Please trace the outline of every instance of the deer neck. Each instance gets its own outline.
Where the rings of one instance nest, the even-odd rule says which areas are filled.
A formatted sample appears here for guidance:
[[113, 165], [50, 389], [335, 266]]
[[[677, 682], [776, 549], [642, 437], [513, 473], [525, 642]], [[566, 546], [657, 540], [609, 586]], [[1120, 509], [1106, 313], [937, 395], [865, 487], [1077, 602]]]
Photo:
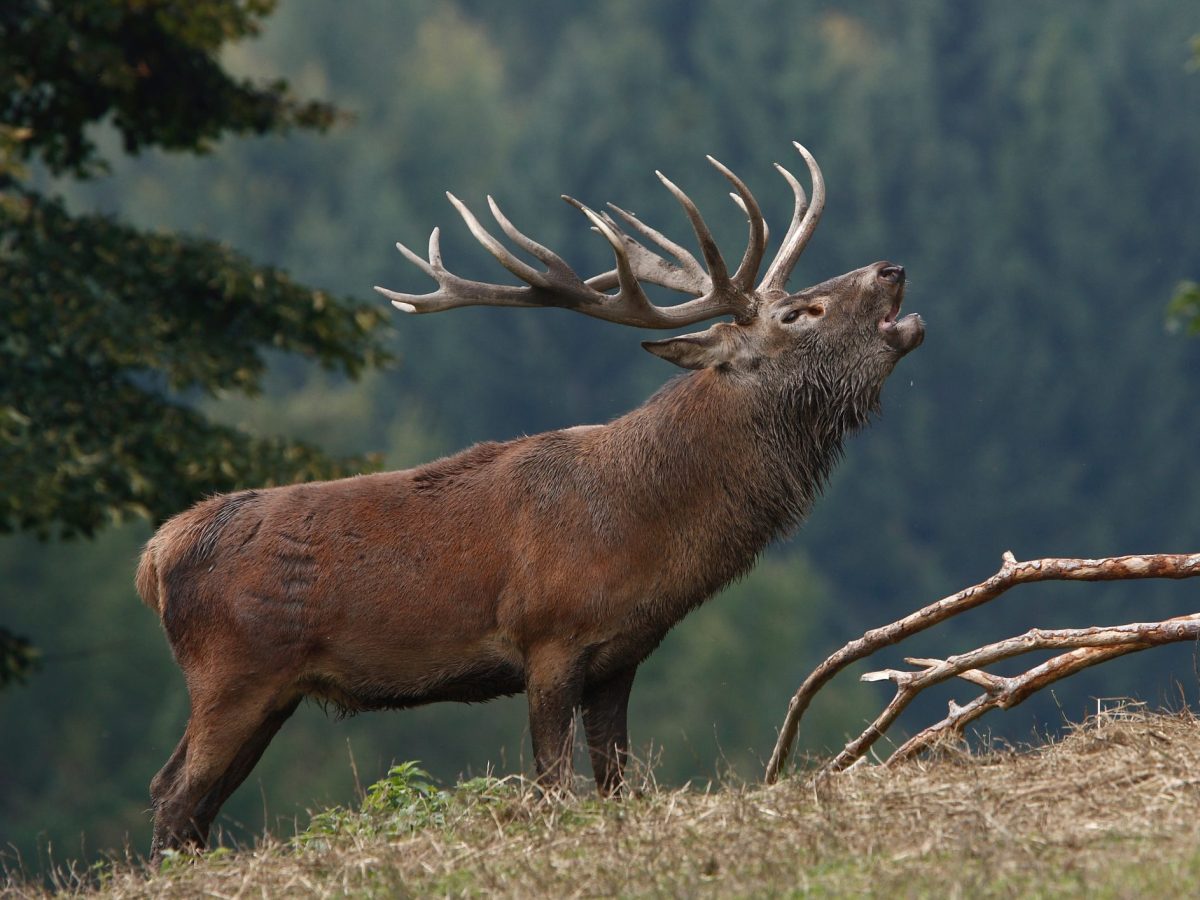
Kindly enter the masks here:
[[781, 398], [777, 393], [768, 394], [757, 382], [706, 369], [668, 383], [645, 404], [610, 425], [611, 455], [622, 496], [632, 498], [632, 511], [675, 539], [682, 551], [728, 560], [726, 581], [745, 571], [767, 544], [796, 528], [808, 513], [838, 457], [851, 420], [828, 411], [818, 390], [797, 390]]

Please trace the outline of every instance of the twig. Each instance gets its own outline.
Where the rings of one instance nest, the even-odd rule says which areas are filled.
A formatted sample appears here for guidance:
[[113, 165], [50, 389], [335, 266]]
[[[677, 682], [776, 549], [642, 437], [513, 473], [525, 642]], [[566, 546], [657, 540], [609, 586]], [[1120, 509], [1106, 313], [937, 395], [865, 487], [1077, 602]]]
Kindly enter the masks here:
[[868, 631], [861, 637], [848, 643], [818, 666], [801, 685], [791, 700], [765, 775], [768, 785], [776, 781], [792, 747], [802, 717], [817, 691], [842, 669], [884, 647], [892, 645], [956, 615], [991, 601], [1016, 585], [1034, 581], [1067, 580], [1098, 581], [1149, 578], [1186, 578], [1200, 574], [1200, 554], [1154, 554], [1095, 559], [1052, 558], [1018, 562], [1011, 552], [1005, 552], [1001, 569], [987, 580], [946, 597], [886, 626]]
[[961, 732], [966, 725], [993, 709], [1008, 709], [1022, 702], [1034, 693], [1055, 682], [1097, 664], [1154, 646], [1149, 643], [1130, 643], [1122, 646], [1076, 649], [1052, 658], [1017, 676], [1002, 678], [990, 676], [1003, 683], [996, 691], [979, 696], [963, 707], [953, 703], [946, 717], [913, 736], [893, 752], [884, 763], [889, 766], [911, 758], [934, 743], [944, 734]]
[[[928, 660], [932, 664], [918, 672], [887, 670], [865, 674], [861, 679], [870, 681], [891, 680], [897, 684], [897, 694], [873, 723], [822, 768], [827, 771], [842, 771], [863, 755], [922, 690], [966, 672], [1036, 650], [1063, 648], [1121, 650], [1113, 656], [1152, 646], [1200, 638], [1200, 612], [1166, 621], [1074, 629], [1032, 629], [1022, 635], [1000, 641], [942, 660]], [[988, 701], [1012, 695], [1023, 681], [1025, 688], [1037, 685], [1022, 697], [1045, 685], [1103, 660], [1085, 655], [1069, 658], [1064, 654], [1019, 676], [995, 680], [1008, 683], [997, 692], [983, 695]], [[965, 707], [957, 707], [947, 718], [954, 721], [966, 718]], [[976, 718], [991, 707], [981, 700], [971, 718]], [[1043, 672], [1044, 666], [1061, 660], [1059, 667]], [[1088, 665], [1072, 665], [1084, 661]]]

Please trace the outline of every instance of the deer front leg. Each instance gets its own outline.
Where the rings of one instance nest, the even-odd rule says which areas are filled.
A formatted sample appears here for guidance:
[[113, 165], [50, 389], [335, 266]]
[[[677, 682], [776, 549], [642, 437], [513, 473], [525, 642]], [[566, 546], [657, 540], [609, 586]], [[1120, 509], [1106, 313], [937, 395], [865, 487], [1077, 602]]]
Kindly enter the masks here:
[[584, 726], [597, 789], [604, 796], [612, 796], [620, 792], [624, 783], [623, 774], [628, 752], [627, 707], [636, 667], [632, 667], [596, 685], [590, 685], [585, 689], [582, 700]]
[[555, 647], [542, 649], [531, 655], [527, 663], [526, 688], [529, 706], [530, 728], [538, 782], [546, 792], [564, 792], [568, 790], [573, 772], [572, 762], [574, 713], [581, 701], [583, 682], [583, 662], [578, 653], [562, 648]]

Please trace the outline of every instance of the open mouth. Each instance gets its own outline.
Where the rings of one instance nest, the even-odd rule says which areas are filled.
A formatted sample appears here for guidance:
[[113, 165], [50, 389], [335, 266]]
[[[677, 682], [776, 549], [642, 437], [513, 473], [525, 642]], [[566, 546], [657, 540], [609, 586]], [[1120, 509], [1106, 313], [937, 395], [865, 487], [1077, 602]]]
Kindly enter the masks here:
[[887, 313], [879, 320], [878, 327], [886, 343], [901, 354], [905, 354], [916, 348], [924, 339], [924, 322], [918, 314], [910, 314], [898, 320], [903, 298], [903, 287], [901, 287]]
[[891, 305], [885, 315], [879, 320], [878, 325], [881, 331], [887, 331], [896, 325], [897, 320], [902, 304], [905, 292], [905, 285], [903, 279], [895, 283], [894, 294]]
[[902, 305], [903, 291], [901, 290], [897, 295], [889, 311], [879, 323], [881, 328], [894, 324]]

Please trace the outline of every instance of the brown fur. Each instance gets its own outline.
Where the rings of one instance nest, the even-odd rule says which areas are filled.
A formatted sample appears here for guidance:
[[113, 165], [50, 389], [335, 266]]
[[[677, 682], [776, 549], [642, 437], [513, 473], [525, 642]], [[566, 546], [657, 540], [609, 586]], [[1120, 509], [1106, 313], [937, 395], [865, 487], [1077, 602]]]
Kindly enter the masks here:
[[[618, 789], [627, 745], [626, 706], [636, 668], [686, 613], [750, 567], [762, 549], [805, 517], [849, 432], [864, 422], [899, 354], [876, 338], [874, 324], [898, 290], [875, 284], [873, 266], [809, 290], [842, 303], [827, 323], [783, 326], [771, 309], [740, 333], [708, 344], [730, 347], [728, 356], [668, 384], [643, 405], [608, 425], [574, 428], [478, 446], [416, 469], [212, 497], [166, 522], [148, 543], [137, 573], [138, 592], [160, 616], [191, 695], [192, 715], [180, 746], [151, 786], [156, 817], [154, 848], [204, 843], [210, 821], [302, 697], [317, 698], [350, 711], [406, 707], [440, 700], [479, 701], [523, 691], [529, 696], [531, 730], [539, 775], [547, 785], [560, 785], [569, 773], [570, 722], [581, 706], [598, 786], [607, 793]], [[784, 313], [796, 296], [774, 302]]]

